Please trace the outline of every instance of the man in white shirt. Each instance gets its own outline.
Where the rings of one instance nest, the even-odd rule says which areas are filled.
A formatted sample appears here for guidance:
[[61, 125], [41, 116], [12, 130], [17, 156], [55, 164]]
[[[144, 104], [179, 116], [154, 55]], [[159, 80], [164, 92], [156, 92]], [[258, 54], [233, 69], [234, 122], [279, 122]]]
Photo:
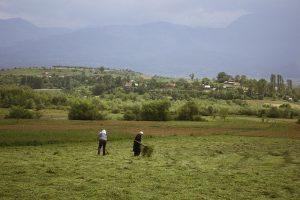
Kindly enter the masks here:
[[103, 129], [100, 133], [99, 131], [98, 137], [99, 141], [98, 152], [98, 157], [100, 154], [100, 152], [103, 145], [103, 157], [106, 153], [106, 148], [107, 138], [107, 134], [105, 129]]

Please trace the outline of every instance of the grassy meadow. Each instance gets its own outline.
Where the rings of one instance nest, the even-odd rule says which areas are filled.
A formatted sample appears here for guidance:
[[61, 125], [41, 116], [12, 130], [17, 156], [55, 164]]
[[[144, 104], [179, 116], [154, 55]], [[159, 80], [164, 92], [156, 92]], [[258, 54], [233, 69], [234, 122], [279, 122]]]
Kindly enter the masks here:
[[[179, 122], [175, 121], [163, 122], [98, 121], [75, 121], [50, 119], [30, 120], [1, 119], [0, 124], [0, 199], [296, 199], [300, 199], [300, 126], [293, 120], [275, 120], [263, 123], [256, 118], [244, 117], [231, 117], [226, 120], [211, 120], [207, 122]], [[142, 129], [145, 133], [143, 142], [154, 147], [153, 157], [134, 157], [131, 151], [134, 134]], [[97, 155], [97, 133], [101, 128], [106, 128], [108, 132], [108, 143], [107, 147], [109, 154], [105, 157]]]

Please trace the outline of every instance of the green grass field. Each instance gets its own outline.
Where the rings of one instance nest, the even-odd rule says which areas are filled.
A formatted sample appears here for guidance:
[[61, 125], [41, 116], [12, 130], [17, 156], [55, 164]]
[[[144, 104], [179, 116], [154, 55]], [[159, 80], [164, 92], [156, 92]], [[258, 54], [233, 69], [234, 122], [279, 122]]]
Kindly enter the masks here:
[[[0, 124], [0, 199], [285, 199], [300, 199], [300, 126], [293, 121], [282, 121], [278, 120], [266, 123], [250, 118], [230, 118], [225, 122], [219, 120], [206, 122], [135, 122], [113, 121], [76, 121], [45, 119], [37, 120], [11, 120], [1, 119]], [[134, 157], [131, 152], [134, 135], [138, 130], [142, 130], [146, 133], [143, 142], [154, 147], [153, 157]], [[105, 127], [108, 131], [108, 140], [107, 148], [110, 155], [97, 157], [97, 145], [96, 136], [98, 131]]]

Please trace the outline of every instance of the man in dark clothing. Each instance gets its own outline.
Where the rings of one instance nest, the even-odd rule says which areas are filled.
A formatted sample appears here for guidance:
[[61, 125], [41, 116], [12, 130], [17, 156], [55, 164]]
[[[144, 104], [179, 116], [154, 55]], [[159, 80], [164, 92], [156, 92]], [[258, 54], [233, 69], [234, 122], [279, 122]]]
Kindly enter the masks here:
[[142, 143], [141, 142], [143, 133], [141, 130], [135, 137], [133, 145], [134, 156], [139, 156], [141, 152], [141, 147]]

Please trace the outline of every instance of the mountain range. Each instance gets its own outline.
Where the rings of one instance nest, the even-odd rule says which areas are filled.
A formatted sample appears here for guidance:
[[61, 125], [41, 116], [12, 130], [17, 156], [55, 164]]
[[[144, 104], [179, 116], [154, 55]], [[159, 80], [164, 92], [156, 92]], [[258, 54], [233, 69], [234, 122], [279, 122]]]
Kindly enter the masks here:
[[258, 77], [267, 77], [272, 73], [277, 73], [289, 78], [299, 79], [300, 73], [300, 40], [298, 39], [300, 31], [300, 24], [293, 15], [287, 16], [256, 14], [250, 14], [241, 17], [229, 26], [222, 28], [191, 27], [164, 22], [157, 22], [133, 26], [123, 25], [83, 28], [79, 30], [72, 30], [65, 28], [46, 28], [38, 27], [29, 22], [19, 18], [0, 20], [0, 68], [64, 65], [87, 66], [105, 66], [119, 68], [126, 68], [145, 73], [172, 76], [186, 76], [193, 73], [200, 77], [210, 77], [221, 71], [231, 74], [243, 74]]

